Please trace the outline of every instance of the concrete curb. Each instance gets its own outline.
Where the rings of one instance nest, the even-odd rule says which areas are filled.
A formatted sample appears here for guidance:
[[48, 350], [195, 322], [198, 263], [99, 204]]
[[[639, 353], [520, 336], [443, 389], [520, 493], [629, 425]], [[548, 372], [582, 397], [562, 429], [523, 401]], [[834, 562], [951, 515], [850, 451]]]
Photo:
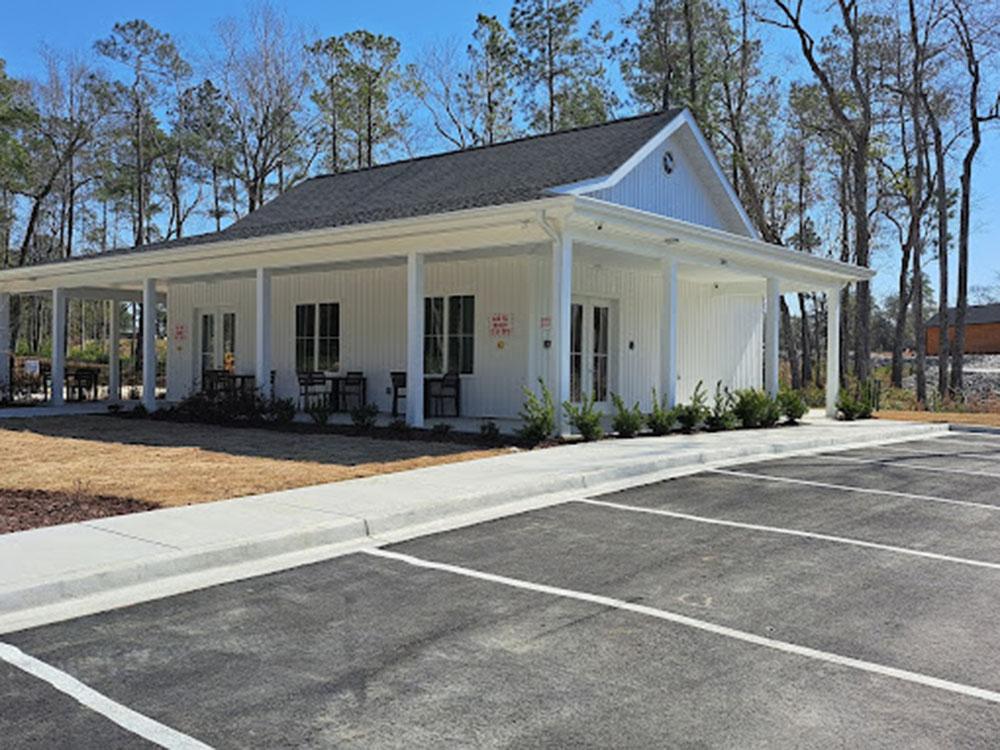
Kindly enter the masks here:
[[[31, 620], [34, 625], [47, 618], [29, 616], [28, 612], [63, 606], [74, 600], [108, 596], [111, 592], [156, 583], [161, 591], [165, 580], [243, 565], [271, 570], [293, 567], [303, 562], [268, 565], [266, 561], [322, 550], [399, 541], [439, 530], [477, 523], [534, 508], [557, 504], [571, 498], [621, 490], [713, 467], [806, 454], [830, 449], [847, 450], [873, 445], [901, 442], [948, 433], [948, 424], [896, 424], [880, 429], [872, 425], [861, 440], [850, 442], [844, 435], [804, 439], [794, 431], [762, 445], [700, 447], [581, 473], [559, 473], [541, 479], [534, 477], [496, 489], [462, 494], [412, 505], [403, 510], [360, 517], [329, 512], [308, 527], [244, 538], [232, 543], [180, 550], [172, 549], [142, 560], [114, 563], [0, 592], [0, 633], [10, 622]], [[198, 588], [216, 583], [203, 577]]]

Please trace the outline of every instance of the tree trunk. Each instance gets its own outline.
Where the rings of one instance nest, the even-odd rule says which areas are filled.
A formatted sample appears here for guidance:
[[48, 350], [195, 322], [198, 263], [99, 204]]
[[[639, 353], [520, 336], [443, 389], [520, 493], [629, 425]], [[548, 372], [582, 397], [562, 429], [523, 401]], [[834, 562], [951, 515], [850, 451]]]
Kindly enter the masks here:
[[[869, 267], [868, 166], [868, 143], [866, 138], [857, 143], [853, 159], [854, 204], [855, 224], [855, 262], [860, 266]], [[859, 380], [866, 381], [870, 374], [870, 325], [871, 307], [870, 284], [866, 279], [858, 282], [856, 288], [855, 335], [855, 372]]]
[[780, 304], [782, 335], [785, 341], [791, 376], [791, 384], [793, 389], [800, 389], [802, 384], [800, 378], [800, 372], [796, 338], [794, 334], [789, 308], [783, 296], [780, 296]]
[[916, 355], [916, 398], [919, 403], [926, 404], [927, 400], [926, 375], [926, 343], [924, 339], [923, 298], [923, 280], [921, 258], [921, 240], [918, 238], [913, 249], [913, 314]]
[[809, 329], [809, 318], [806, 307], [805, 295], [799, 292], [798, 297], [801, 326], [801, 360], [802, 372], [801, 383], [802, 387], [809, 385], [812, 378], [812, 360], [811, 345]]
[[893, 387], [902, 388], [903, 380], [903, 341], [905, 334], [905, 327], [911, 296], [911, 288], [909, 283], [911, 247], [909, 242], [904, 242], [902, 246], [897, 296], [897, 306], [894, 330], [890, 381]]

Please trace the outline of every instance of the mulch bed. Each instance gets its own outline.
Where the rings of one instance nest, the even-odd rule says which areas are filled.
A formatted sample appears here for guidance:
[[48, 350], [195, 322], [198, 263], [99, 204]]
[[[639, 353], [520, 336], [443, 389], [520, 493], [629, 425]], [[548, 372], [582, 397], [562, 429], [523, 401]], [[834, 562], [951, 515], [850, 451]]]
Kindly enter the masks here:
[[159, 507], [151, 503], [125, 498], [75, 493], [53, 492], [37, 490], [12, 490], [0, 489], [0, 534], [66, 523], [76, 522], [150, 510]]

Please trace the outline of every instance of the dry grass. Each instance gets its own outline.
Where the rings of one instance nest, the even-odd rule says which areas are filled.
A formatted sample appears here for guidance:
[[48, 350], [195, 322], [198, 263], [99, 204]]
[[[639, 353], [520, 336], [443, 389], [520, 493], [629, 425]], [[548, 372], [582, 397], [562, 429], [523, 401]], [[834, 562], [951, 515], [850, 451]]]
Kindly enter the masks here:
[[351, 479], [496, 455], [505, 450], [484, 450], [453, 444], [286, 433], [265, 430], [125, 420], [100, 416], [79, 416], [5, 420], [0, 423], [0, 488], [75, 492], [133, 498], [169, 507]]
[[884, 410], [876, 413], [876, 418], [880, 419], [939, 423], [950, 423], [994, 427], [1000, 427], [1000, 413], [933, 412], [925, 411], [908, 411]]

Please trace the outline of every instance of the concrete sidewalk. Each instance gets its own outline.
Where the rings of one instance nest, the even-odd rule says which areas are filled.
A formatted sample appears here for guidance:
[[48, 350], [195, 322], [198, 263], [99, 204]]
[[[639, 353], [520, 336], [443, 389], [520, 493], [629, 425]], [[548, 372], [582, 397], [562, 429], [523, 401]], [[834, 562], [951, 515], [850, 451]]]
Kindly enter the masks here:
[[[198, 573], [198, 581], [172, 588], [159, 586], [161, 594], [217, 582], [205, 572], [256, 563], [255, 571], [278, 569], [332, 556], [344, 545], [377, 543], [468, 524], [557, 502], [582, 493], [593, 494], [639, 485], [715, 465], [755, 458], [914, 439], [947, 432], [948, 426], [881, 421], [844, 423], [819, 418], [795, 428], [606, 441], [515, 453], [496, 457], [231, 500], [122, 516], [2, 535], [0, 539], [0, 632], [61, 617], [59, 611], [68, 602]], [[258, 574], [227, 572], [218, 575], [218, 581]]]

